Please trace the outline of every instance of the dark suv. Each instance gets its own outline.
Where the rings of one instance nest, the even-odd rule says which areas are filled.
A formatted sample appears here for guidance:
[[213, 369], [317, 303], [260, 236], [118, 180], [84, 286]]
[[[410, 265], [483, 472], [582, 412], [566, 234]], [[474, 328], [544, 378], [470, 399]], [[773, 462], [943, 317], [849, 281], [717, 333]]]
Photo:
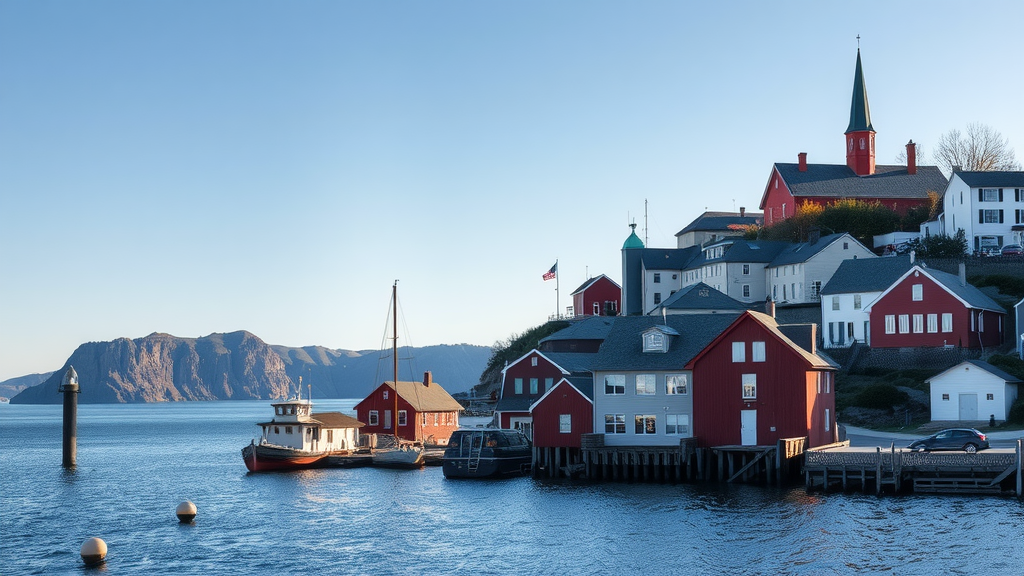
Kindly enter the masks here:
[[915, 441], [908, 446], [909, 449], [926, 451], [935, 450], [962, 450], [968, 453], [974, 453], [990, 446], [986, 436], [978, 430], [971, 428], [963, 428], [961, 429], [949, 429], [943, 430], [931, 436]]

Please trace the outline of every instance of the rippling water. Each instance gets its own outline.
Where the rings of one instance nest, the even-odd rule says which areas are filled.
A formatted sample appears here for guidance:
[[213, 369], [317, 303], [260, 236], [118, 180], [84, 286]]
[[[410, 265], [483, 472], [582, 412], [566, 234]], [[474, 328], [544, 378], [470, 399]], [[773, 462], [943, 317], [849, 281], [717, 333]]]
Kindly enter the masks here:
[[[113, 574], [649, 574], [1024, 574], [1024, 504], [1011, 498], [942, 496], [808, 495], [801, 489], [693, 484], [586, 484], [517, 479], [498, 481], [448, 481], [437, 467], [412, 472], [367, 468], [248, 474], [239, 451], [258, 432], [254, 424], [270, 416], [267, 402], [214, 402], [146, 405], [82, 405], [79, 410], [78, 468], [71, 473], [61, 469], [61, 406], [0, 405], [0, 574], [83, 574], [79, 548], [88, 537], [104, 538], [110, 550], [102, 571]], [[179, 525], [173, 510], [182, 500], [192, 500], [200, 511], [194, 525]], [[356, 401], [318, 401], [316, 409], [349, 411]]]

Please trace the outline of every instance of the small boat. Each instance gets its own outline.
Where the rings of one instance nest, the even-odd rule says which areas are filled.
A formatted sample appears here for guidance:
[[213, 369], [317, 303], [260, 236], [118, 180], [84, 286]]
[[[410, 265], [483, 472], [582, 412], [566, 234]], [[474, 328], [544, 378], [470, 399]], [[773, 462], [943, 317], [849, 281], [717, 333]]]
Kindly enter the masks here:
[[357, 448], [359, 431], [363, 424], [354, 418], [337, 412], [312, 413], [312, 401], [296, 398], [272, 403], [275, 413], [274, 420], [257, 424], [263, 429], [259, 443], [255, 439], [242, 449], [243, 461], [250, 472], [307, 469], [328, 465], [329, 457], [349, 455]]
[[528, 439], [518, 430], [487, 428], [483, 429], [464, 429], [455, 431], [450, 438], [443, 457], [443, 472], [446, 478], [483, 478], [521, 475], [529, 472], [532, 465], [532, 450]]

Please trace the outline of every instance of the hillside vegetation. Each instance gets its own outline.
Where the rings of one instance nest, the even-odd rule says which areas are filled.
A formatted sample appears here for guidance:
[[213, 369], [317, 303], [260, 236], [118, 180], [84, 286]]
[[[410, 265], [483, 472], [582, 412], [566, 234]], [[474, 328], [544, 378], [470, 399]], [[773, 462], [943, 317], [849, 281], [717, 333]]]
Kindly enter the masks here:
[[538, 347], [540, 341], [550, 335], [569, 326], [567, 321], [550, 321], [544, 324], [530, 329], [518, 335], [514, 334], [505, 340], [496, 342], [492, 348], [492, 353], [482, 374], [479, 383], [473, 389], [474, 394], [479, 397], [486, 397], [500, 389], [502, 378], [502, 371], [506, 365], [520, 358], [533, 349]]

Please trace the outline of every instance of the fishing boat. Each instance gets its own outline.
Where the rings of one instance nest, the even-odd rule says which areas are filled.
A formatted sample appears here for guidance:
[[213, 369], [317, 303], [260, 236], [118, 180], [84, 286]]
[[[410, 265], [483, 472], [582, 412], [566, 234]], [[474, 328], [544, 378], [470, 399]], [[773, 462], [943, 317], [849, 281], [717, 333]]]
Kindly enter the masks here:
[[339, 412], [312, 413], [312, 401], [296, 398], [272, 403], [274, 418], [270, 421], [256, 424], [263, 430], [259, 441], [254, 439], [242, 449], [243, 461], [250, 472], [308, 469], [328, 465], [329, 458], [351, 454], [358, 446], [359, 429], [364, 424], [353, 418]]
[[488, 478], [521, 475], [529, 472], [532, 465], [532, 450], [528, 439], [519, 430], [486, 428], [484, 429], [461, 429], [452, 433], [443, 457], [443, 472], [446, 478]]

